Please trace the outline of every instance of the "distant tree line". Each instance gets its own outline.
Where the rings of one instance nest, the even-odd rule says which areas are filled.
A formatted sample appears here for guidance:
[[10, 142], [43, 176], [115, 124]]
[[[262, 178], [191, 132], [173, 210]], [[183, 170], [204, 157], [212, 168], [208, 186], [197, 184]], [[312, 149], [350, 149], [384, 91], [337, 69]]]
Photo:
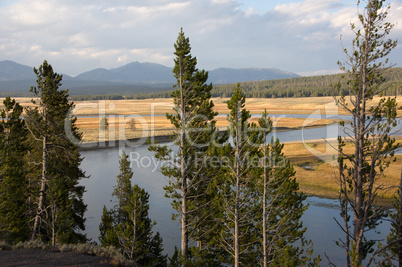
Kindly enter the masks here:
[[121, 95], [109, 94], [111, 95], [78, 95], [70, 96], [70, 100], [75, 101], [95, 100], [120, 100], [125, 99], [125, 97]]
[[[287, 79], [260, 81], [252, 81], [239, 83], [247, 97], [260, 98], [272, 98], [295, 97], [310, 97], [331, 96], [339, 94], [343, 94], [347, 95], [350, 93], [346, 90], [338, 91], [334, 91], [334, 88], [340, 80], [342, 74], [336, 74], [332, 75], [327, 75], [307, 77], [302, 77]], [[393, 68], [385, 75], [386, 81], [382, 86], [385, 95], [397, 95], [402, 94], [402, 68]], [[216, 85], [211, 93], [213, 97], [232, 97], [234, 84], [227, 84], [223, 85]], [[341, 81], [341, 88], [345, 88], [346, 82]]]
[[4, 98], [12, 95], [14, 97], [32, 97], [32, 94], [27, 92], [0, 92], [0, 97]]
[[[341, 87], [345, 89], [346, 83], [341, 78], [341, 74], [334, 74], [332, 75], [325, 75], [285, 79], [258, 81], [251, 81], [241, 82], [240, 85], [246, 97], [253, 98], [283, 98], [290, 97], [294, 98], [301, 97], [311, 97], [332, 96], [338, 94], [349, 94], [348, 90], [343, 90], [339, 91], [334, 89], [340, 81]], [[129, 95], [112, 95], [80, 96], [72, 96], [72, 100], [103, 100], [134, 99], [170, 98], [172, 91], [145, 93]], [[402, 68], [391, 68], [384, 76], [386, 80], [381, 86], [383, 94], [389, 96], [394, 96], [402, 94]], [[233, 93], [233, 89], [237, 83], [232, 84], [214, 85], [210, 95], [213, 97], [231, 97]]]

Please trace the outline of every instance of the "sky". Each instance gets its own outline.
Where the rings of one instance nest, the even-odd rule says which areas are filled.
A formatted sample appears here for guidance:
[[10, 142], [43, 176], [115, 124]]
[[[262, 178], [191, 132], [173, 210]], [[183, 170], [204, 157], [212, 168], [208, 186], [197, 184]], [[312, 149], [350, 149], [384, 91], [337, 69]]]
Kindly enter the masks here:
[[[197, 57], [199, 69], [211, 70], [219, 68], [275, 68], [305, 76], [334, 73], [340, 70], [336, 62], [345, 59], [342, 46], [350, 49], [353, 37], [350, 22], [357, 22], [357, 1], [343, 0], [180, 0], [173, 1], [163, 0], [10, 0], [0, 0], [0, 60], [11, 60], [21, 64], [38, 67], [46, 59], [56, 72], [75, 76], [83, 72], [98, 68], [109, 69], [119, 67], [134, 61], [159, 63], [169, 67], [174, 65], [174, 45], [181, 27], [190, 41], [192, 56]], [[402, 68], [402, 0], [390, 0], [391, 10], [386, 20], [396, 24], [388, 37], [401, 40], [397, 47], [389, 54], [390, 62]]]

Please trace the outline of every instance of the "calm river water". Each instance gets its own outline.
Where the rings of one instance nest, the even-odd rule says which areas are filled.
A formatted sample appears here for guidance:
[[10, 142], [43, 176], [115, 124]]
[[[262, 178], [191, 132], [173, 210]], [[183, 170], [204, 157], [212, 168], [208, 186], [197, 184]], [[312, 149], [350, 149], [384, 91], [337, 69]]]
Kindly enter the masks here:
[[[172, 209], [170, 203], [170, 199], [165, 198], [163, 187], [167, 182], [166, 178], [160, 173], [160, 163], [155, 160], [147, 145], [125, 148], [127, 154], [131, 155], [133, 172], [134, 172], [132, 183], [136, 183], [147, 191], [150, 195], [150, 217], [157, 222], [154, 231], [159, 231], [163, 239], [165, 252], [171, 255], [174, 250], [174, 246], [180, 246], [180, 226], [179, 222], [171, 220]], [[116, 177], [119, 173], [119, 158], [122, 148], [115, 148], [84, 151], [80, 152], [84, 158], [81, 167], [91, 177], [80, 182], [87, 188], [83, 199], [88, 206], [86, 228], [87, 236], [98, 243], [99, 230], [98, 229], [104, 204], [109, 208], [116, 204], [111, 201], [111, 195], [116, 181]], [[344, 251], [335, 245], [335, 241], [345, 236], [336, 224], [334, 217], [340, 220], [338, 204], [338, 200], [309, 196], [306, 201], [310, 206], [302, 217], [304, 224], [307, 228], [306, 237], [314, 242], [314, 255], [321, 255], [323, 265], [328, 265], [324, 253], [335, 263], [340, 266], [344, 265]], [[335, 138], [338, 134], [338, 126], [327, 127], [283, 132], [277, 134], [281, 142], [327, 138]], [[380, 235], [374, 236], [378, 239], [384, 239], [389, 232], [390, 225], [387, 221], [376, 227]]]

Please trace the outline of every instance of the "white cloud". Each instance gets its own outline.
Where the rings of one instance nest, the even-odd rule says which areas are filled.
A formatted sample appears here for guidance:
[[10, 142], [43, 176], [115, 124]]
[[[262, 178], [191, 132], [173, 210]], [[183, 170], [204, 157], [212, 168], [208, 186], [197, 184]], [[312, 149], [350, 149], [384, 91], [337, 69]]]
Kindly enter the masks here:
[[308, 14], [312, 15], [315, 14], [319, 14], [323, 11], [340, 7], [342, 0], [303, 0], [305, 1], [301, 1], [287, 4], [280, 4], [275, 7], [275, 10], [282, 12], [296, 14]]
[[69, 42], [71, 46], [78, 47], [83, 47], [91, 45], [91, 42], [86, 34], [82, 32], [79, 33], [70, 35], [68, 38], [68, 42]]
[[[21, 1], [9, 6], [8, 11], [12, 20], [15, 22], [25, 26], [40, 26], [45, 24], [54, 19], [58, 9], [51, 1]], [[48, 16], [44, 16], [45, 13]]]
[[313, 76], [324, 75], [335, 74], [339, 74], [343, 72], [339, 69], [332, 69], [330, 70], [323, 70], [307, 72], [298, 72], [297, 74], [301, 76]]
[[196, 25], [198, 29], [198, 33], [203, 34], [216, 31], [224, 27], [230, 26], [233, 23], [233, 19], [229, 17], [227, 18], [216, 18], [206, 19], [202, 21], [201, 21]]
[[224, 4], [232, 1], [230, 0], [211, 0], [211, 3], [214, 4]]
[[392, 2], [391, 4], [391, 8], [392, 10], [388, 17], [388, 21], [394, 24], [396, 23], [395, 27], [394, 25], [394, 30], [397, 31], [401, 31], [402, 29], [402, 19], [401, 21], [402, 15], [402, 2], [400, 1], [396, 1], [398, 2]]
[[41, 47], [38, 45], [33, 45], [35, 46], [31, 46], [29, 49], [29, 52], [33, 52], [41, 50]]
[[127, 55], [121, 55], [123, 56], [119, 56], [117, 59], [117, 62], [120, 63], [127, 63], [127, 59], [128, 59]]
[[259, 11], [252, 7], [249, 7], [245, 12], [245, 17], [247, 18], [253, 15], [258, 15], [259, 13]]

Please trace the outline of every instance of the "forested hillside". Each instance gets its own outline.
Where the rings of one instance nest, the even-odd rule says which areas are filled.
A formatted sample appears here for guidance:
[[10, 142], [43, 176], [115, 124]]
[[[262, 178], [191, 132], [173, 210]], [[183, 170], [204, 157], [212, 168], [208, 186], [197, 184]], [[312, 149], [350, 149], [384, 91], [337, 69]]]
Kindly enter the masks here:
[[[340, 92], [334, 92], [335, 85], [340, 81], [342, 84], [341, 74], [334, 74], [332, 75], [326, 75], [307, 77], [302, 77], [286, 79], [259, 81], [251, 81], [239, 83], [247, 97], [262, 98], [300, 97], [313, 97], [339, 95], [342, 93], [348, 95], [348, 91]], [[393, 68], [387, 73], [386, 77], [387, 81], [381, 85], [385, 95], [391, 95], [402, 94], [402, 68]], [[214, 85], [212, 92], [211, 91], [212, 97], [231, 97], [235, 88], [236, 84], [225, 84], [223, 85]], [[138, 94], [125, 97], [128, 98], [140, 99], [151, 98], [165, 98], [170, 97], [170, 91], [145, 94]]]
[[[341, 79], [341, 74], [337, 74], [335, 75], [328, 75], [308, 77], [301, 77], [288, 79], [263, 81], [245, 82], [241, 83], [241, 86], [248, 97], [264, 98], [287, 97], [313, 97], [339, 95], [343, 92], [335, 92], [334, 87]], [[402, 93], [402, 68], [392, 68], [386, 76], [387, 80], [382, 86], [385, 90], [385, 95], [394, 95]], [[212, 93], [214, 97], [230, 97], [236, 84], [226, 84], [224, 85], [214, 86]], [[343, 93], [348, 94], [345, 90]]]

